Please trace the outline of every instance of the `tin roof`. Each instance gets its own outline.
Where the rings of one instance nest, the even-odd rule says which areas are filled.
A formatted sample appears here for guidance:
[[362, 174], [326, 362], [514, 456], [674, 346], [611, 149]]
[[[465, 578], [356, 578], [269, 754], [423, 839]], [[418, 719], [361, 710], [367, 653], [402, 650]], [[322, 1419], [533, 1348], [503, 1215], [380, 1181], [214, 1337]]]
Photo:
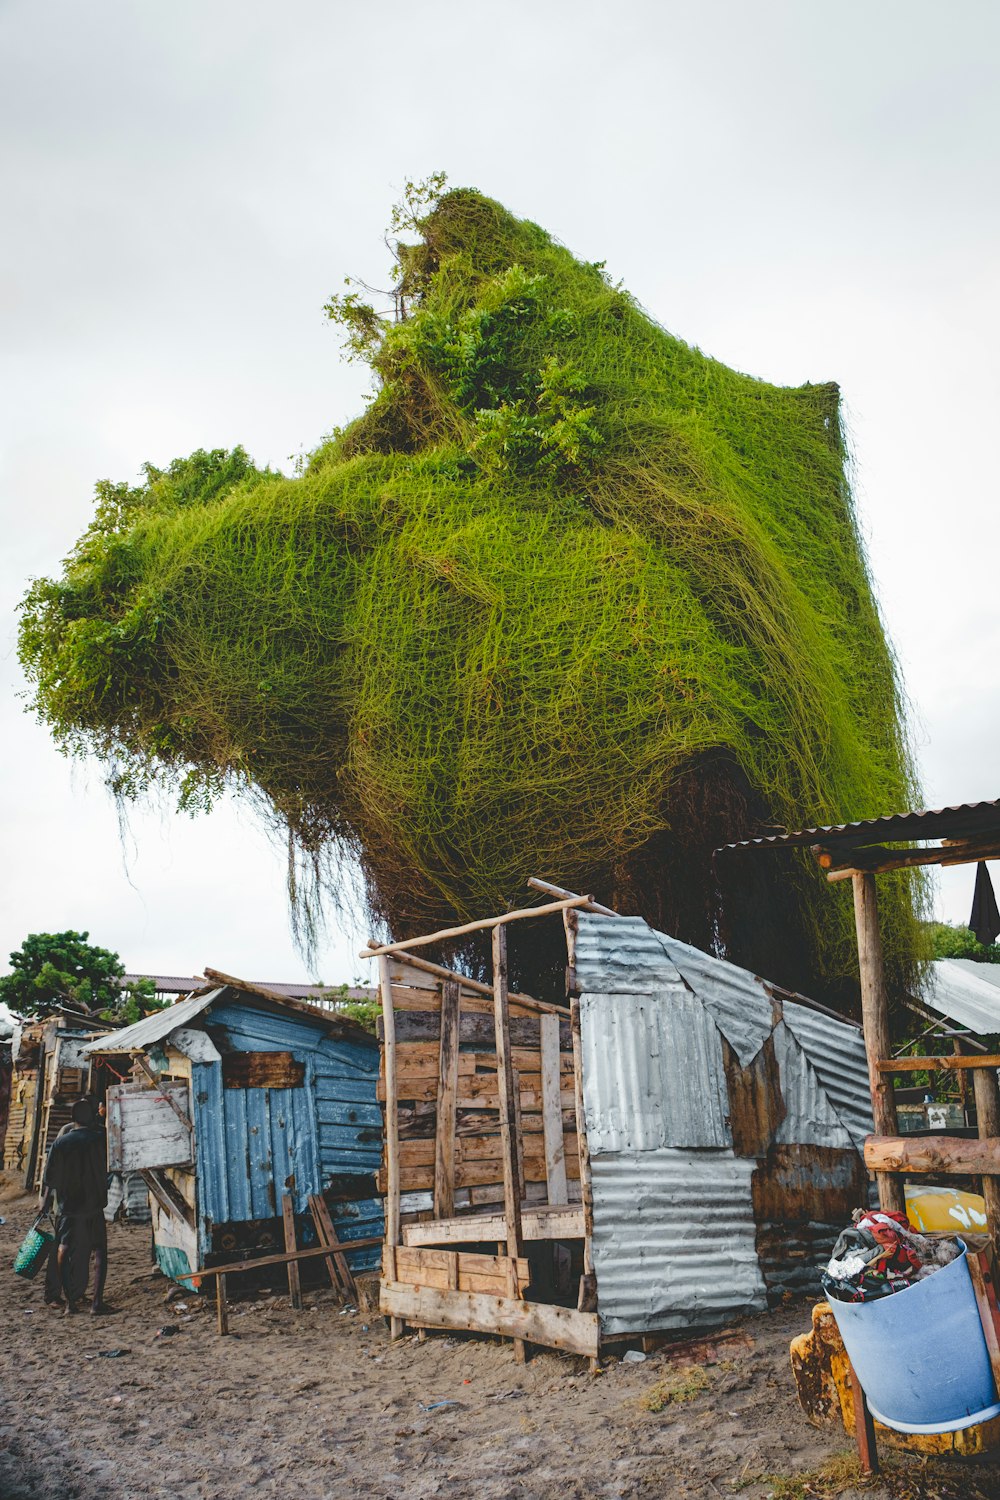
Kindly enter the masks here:
[[809, 827], [795, 831], [756, 837], [720, 846], [715, 853], [738, 849], [821, 844], [825, 845], [848, 844], [853, 846], [867, 843], [943, 839], [963, 839], [978, 835], [995, 833], [1000, 837], [1000, 799], [953, 806], [937, 810], [915, 810], [835, 825]]
[[228, 989], [236, 992], [250, 1005], [298, 1016], [347, 1040], [375, 1046], [375, 1038], [351, 1019], [287, 996], [276, 994], [257, 984], [206, 968], [212, 987], [204, 988], [185, 999], [165, 1007], [129, 1026], [97, 1039], [85, 1049], [90, 1053], [133, 1053], [142, 1051], [166, 1037], [177, 1028], [187, 1026], [213, 1004]]
[[961, 959], [944, 959], [930, 963], [921, 998], [929, 1008], [980, 1035], [1000, 1034], [1000, 966]]

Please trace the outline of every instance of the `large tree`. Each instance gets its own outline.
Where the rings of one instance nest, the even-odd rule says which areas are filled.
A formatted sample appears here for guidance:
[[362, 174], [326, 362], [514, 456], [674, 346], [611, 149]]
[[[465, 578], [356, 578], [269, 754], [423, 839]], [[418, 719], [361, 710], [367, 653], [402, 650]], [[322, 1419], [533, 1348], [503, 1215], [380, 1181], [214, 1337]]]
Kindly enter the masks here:
[[[295, 479], [257, 469], [239, 448], [148, 467], [143, 485], [99, 485], [97, 515], [58, 579], [37, 581], [26, 602], [20, 647], [38, 711], [67, 749], [100, 755], [122, 797], [174, 777], [186, 808], [211, 799], [226, 784], [249, 791], [286, 830], [302, 861], [292, 885], [301, 910], [305, 872], [344, 852], [361, 861], [372, 911], [398, 938], [521, 902], [530, 873], [596, 894], [702, 947], [722, 944], [732, 957], [790, 987], [844, 996], [855, 973], [849, 893], [831, 888], [797, 855], [741, 868], [719, 895], [712, 846], [774, 827], [838, 822], [916, 805], [899, 690], [871, 588], [847, 479], [837, 386], [780, 388], [732, 371], [665, 332], [597, 265], [579, 261], [541, 230], [474, 191], [458, 190], [404, 212], [392, 314], [346, 293], [328, 307], [375, 374], [376, 394], [362, 417], [321, 444]], [[901, 975], [913, 940], [912, 881], [884, 884], [883, 917], [889, 964]], [[560, 960], [557, 938], [526, 955], [518, 932], [512, 968], [529, 985]]]
[[57, 934], [44, 933], [28, 935], [20, 949], [10, 954], [10, 972], [0, 977], [0, 999], [15, 1011], [28, 1016], [45, 1016], [61, 1006], [123, 1024], [139, 1019], [142, 1010], [157, 1007], [152, 981], [146, 979], [124, 986], [125, 967], [116, 953], [89, 943], [89, 933], [68, 930]]

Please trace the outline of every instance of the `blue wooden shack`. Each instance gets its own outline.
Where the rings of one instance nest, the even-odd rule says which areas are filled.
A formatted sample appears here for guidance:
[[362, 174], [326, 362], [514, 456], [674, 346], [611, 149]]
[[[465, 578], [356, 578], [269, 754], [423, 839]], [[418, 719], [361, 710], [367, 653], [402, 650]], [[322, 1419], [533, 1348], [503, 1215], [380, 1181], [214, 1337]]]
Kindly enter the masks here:
[[[266, 988], [209, 970], [210, 985], [174, 1005], [90, 1044], [93, 1086], [106, 1093], [109, 1169], [141, 1172], [151, 1194], [156, 1259], [166, 1275], [185, 1281], [211, 1265], [283, 1249], [282, 1198], [292, 1195], [300, 1247], [316, 1242], [309, 1195], [324, 1195], [340, 1241], [381, 1236], [384, 1218], [374, 1179], [381, 1158], [382, 1114], [375, 1097], [380, 1055], [376, 1039], [347, 1017], [270, 992]], [[379, 1250], [370, 1248], [347, 1255], [353, 1271], [377, 1266]], [[122, 1062], [131, 1062], [131, 1076], [123, 1079]]]

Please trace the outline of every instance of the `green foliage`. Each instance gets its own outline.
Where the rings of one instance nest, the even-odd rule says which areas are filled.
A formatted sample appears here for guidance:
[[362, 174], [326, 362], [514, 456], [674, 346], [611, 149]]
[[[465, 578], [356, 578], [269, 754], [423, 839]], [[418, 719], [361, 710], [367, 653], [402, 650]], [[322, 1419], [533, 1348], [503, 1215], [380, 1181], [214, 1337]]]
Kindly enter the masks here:
[[87, 932], [66, 931], [58, 934], [34, 934], [27, 937], [21, 947], [10, 955], [11, 972], [0, 977], [0, 999], [20, 1014], [44, 1017], [60, 1006], [79, 1010], [124, 1025], [139, 1019], [143, 1009], [153, 1008], [157, 1005], [151, 980], [143, 980], [124, 989], [120, 982], [125, 970], [117, 954], [89, 944]]
[[932, 957], [936, 959], [959, 958], [988, 963], [1000, 963], [1000, 948], [995, 944], [984, 946], [966, 926], [939, 922], [929, 922], [925, 926], [932, 952]]
[[[831, 889], [803, 859], [743, 866], [741, 901], [719, 909], [711, 846], [775, 824], [834, 823], [916, 804], [898, 685], [871, 591], [847, 481], [836, 386], [782, 389], [734, 372], [663, 331], [602, 273], [478, 192], [411, 184], [394, 227], [418, 237], [396, 246], [395, 322], [350, 295], [329, 304], [374, 370], [378, 389], [362, 417], [321, 443], [297, 479], [255, 470], [243, 453], [200, 455], [148, 473], [138, 489], [98, 493], [98, 517], [57, 580], [36, 581], [25, 602], [19, 647], [39, 715], [67, 751], [97, 753], [122, 797], [169, 781], [189, 808], [208, 803], [224, 784], [251, 793], [289, 832], [300, 899], [330, 854], [360, 858], [373, 916], [399, 936], [518, 903], [532, 871], [608, 898], [705, 947], [723, 935], [732, 956], [790, 986], [831, 994], [856, 976], [849, 894]], [[887, 955], [902, 979], [913, 951], [915, 875], [881, 885]]]

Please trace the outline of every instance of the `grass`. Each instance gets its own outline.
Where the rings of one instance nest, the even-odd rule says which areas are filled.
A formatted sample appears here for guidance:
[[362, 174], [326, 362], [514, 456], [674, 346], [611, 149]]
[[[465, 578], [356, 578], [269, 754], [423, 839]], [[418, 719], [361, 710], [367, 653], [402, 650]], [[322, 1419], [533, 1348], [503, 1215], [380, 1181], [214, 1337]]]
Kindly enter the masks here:
[[745, 1478], [729, 1486], [735, 1492], [756, 1483], [765, 1486], [766, 1500], [832, 1500], [848, 1491], [883, 1493], [893, 1500], [995, 1500], [1000, 1491], [1000, 1479], [995, 1468], [985, 1471], [967, 1461], [922, 1460], [895, 1454], [881, 1454], [882, 1472], [875, 1476], [862, 1476], [856, 1455], [850, 1452], [836, 1455], [815, 1469], [792, 1475], [762, 1474]]
[[695, 1399], [710, 1389], [713, 1379], [702, 1366], [692, 1366], [683, 1369], [655, 1383], [639, 1399], [639, 1407], [652, 1414], [659, 1414], [670, 1405], [686, 1403]]

